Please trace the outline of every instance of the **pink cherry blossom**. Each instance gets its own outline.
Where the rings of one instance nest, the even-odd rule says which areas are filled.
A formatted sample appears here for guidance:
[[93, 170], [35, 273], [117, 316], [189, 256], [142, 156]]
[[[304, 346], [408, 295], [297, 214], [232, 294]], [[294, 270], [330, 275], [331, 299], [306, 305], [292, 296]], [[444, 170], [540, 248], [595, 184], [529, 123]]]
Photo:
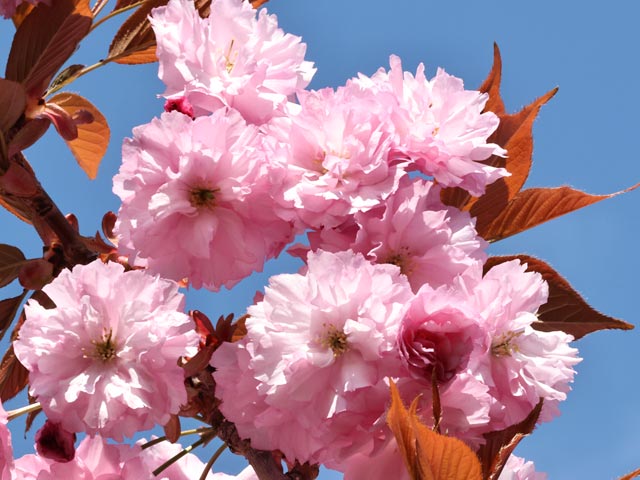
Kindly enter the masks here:
[[[189, 453], [176, 461], [156, 476], [150, 474], [167, 461], [182, 453], [183, 447], [180, 443], [172, 444], [167, 441], [163, 441], [143, 450], [138, 449], [147, 442], [143, 439], [137, 442], [133, 449], [136, 455], [125, 462], [123, 468], [123, 476], [128, 479], [135, 480], [148, 478], [156, 480], [185, 480], [200, 479], [206, 465], [196, 455]], [[212, 472], [208, 472], [205, 480], [213, 480], [217, 478]]]
[[220, 409], [227, 419], [235, 423], [241, 436], [251, 439], [253, 447], [263, 449], [280, 449], [289, 460], [325, 462], [343, 455], [342, 450], [353, 449], [370, 438], [375, 425], [383, 417], [388, 398], [387, 376], [396, 376], [402, 368], [395, 346], [400, 320], [412, 294], [407, 282], [394, 265], [374, 265], [352, 252], [330, 253], [321, 251], [309, 254], [306, 274], [283, 274], [272, 277], [262, 302], [248, 308], [247, 335], [241, 342], [222, 345], [213, 355], [212, 364], [215, 368], [216, 394], [222, 401]]
[[533, 462], [524, 460], [523, 458], [511, 455], [508, 459], [503, 470], [497, 480], [546, 480], [548, 476], [544, 473], [536, 472]]
[[486, 258], [485, 249], [487, 244], [477, 233], [474, 227], [475, 221], [468, 214], [452, 207], [446, 207], [440, 200], [440, 188], [432, 182], [417, 178], [403, 177], [396, 192], [387, 198], [382, 205], [366, 212], [359, 212], [339, 226], [332, 228], [325, 228], [308, 234], [311, 249], [321, 249], [332, 251], [351, 249], [364, 255], [373, 262], [397, 264], [408, 278], [415, 293], [424, 283], [434, 287], [450, 284], [456, 276], [463, 274], [469, 269], [480, 269]]
[[378, 205], [398, 187], [398, 181], [405, 173], [398, 165], [391, 162], [390, 152], [395, 134], [387, 106], [379, 102], [373, 94], [343, 87], [335, 91], [329, 88], [300, 94], [300, 112], [291, 116], [290, 130], [286, 132], [269, 130], [271, 134], [291, 144], [289, 167], [291, 174], [284, 195], [284, 199], [293, 203], [302, 222], [310, 228], [333, 227], [345, 221], [348, 215], [368, 210]]
[[182, 369], [176, 364], [181, 356], [195, 354], [198, 338], [191, 319], [182, 311], [184, 300], [176, 284], [137, 270], [125, 272], [121, 265], [114, 263], [105, 264], [98, 260], [86, 265], [78, 265], [72, 270], [63, 270], [57, 278], [43, 289], [55, 304], [55, 308], [47, 309], [31, 299], [25, 308], [26, 319], [13, 346], [18, 359], [29, 370], [30, 394], [37, 397], [49, 419], [70, 432], [100, 433], [118, 440], [158, 424], [164, 425], [186, 400]]
[[410, 480], [410, 476], [403, 458], [393, 435], [389, 432], [383, 443], [375, 448], [371, 444], [346, 459], [340, 469], [344, 474], [344, 480], [360, 480], [364, 479], [371, 480]]
[[304, 61], [306, 47], [297, 36], [286, 34], [278, 27], [275, 15], [269, 15], [263, 8], [256, 19], [256, 14], [249, 2], [234, 0], [215, 0], [211, 2], [209, 18], [202, 19], [190, 0], [171, 0], [167, 5], [153, 10], [151, 20], [157, 41], [157, 53], [159, 60], [159, 76], [167, 86], [164, 96], [170, 99], [185, 97], [192, 106], [197, 116], [229, 106], [238, 110], [249, 123], [261, 124], [269, 120], [277, 110], [282, 110], [289, 97], [307, 86], [315, 72], [312, 62]]
[[[137, 453], [132, 452], [130, 446], [109, 444], [100, 436], [91, 437], [87, 436], [78, 446], [74, 459], [68, 462], [61, 463], [33, 454], [26, 455], [16, 460], [15, 475], [15, 480], [58, 480], [63, 479], [86, 480], [117, 479], [129, 480], [134, 478], [122, 474], [123, 462]], [[151, 475], [147, 477], [137, 477], [137, 480], [151, 480]]]
[[495, 400], [491, 413], [493, 429], [504, 428], [523, 420], [542, 398], [544, 402], [539, 421], [547, 421], [558, 414], [558, 404], [565, 399], [575, 372], [572, 367], [582, 360], [577, 356], [578, 351], [569, 345], [573, 337], [560, 331], [546, 332], [533, 329], [533, 324], [538, 320], [536, 314], [538, 308], [547, 301], [548, 286], [539, 273], [526, 271], [526, 264], [522, 265], [517, 259], [494, 266], [475, 288], [473, 293], [476, 307], [484, 319], [491, 341], [489, 350], [479, 368], [484, 380], [490, 387], [490, 393]]
[[177, 112], [166, 113], [149, 124], [134, 129], [134, 138], [124, 142], [123, 161], [119, 174], [114, 177], [114, 191], [122, 200], [116, 229], [120, 236], [119, 251], [131, 255], [131, 261], [165, 277], [180, 281], [186, 277], [194, 288], [206, 287], [216, 291], [222, 286], [229, 288], [254, 271], [261, 271], [266, 259], [276, 256], [293, 237], [292, 223], [279, 218], [272, 195], [281, 183], [284, 155], [274, 141], [259, 134], [257, 127], [246, 124], [237, 111], [221, 109], [209, 116], [192, 119]]
[[476, 196], [483, 194], [486, 185], [508, 174], [505, 169], [492, 167], [481, 163], [492, 155], [504, 156], [506, 152], [497, 145], [487, 142], [488, 137], [495, 131], [499, 123], [498, 117], [493, 112], [482, 112], [489, 96], [476, 91], [465, 90], [462, 80], [450, 75], [439, 69], [433, 79], [427, 80], [424, 71], [424, 65], [420, 64], [415, 75], [402, 71], [401, 59], [391, 55], [389, 73], [382, 68], [370, 78], [362, 75], [353, 81], [362, 88], [380, 95], [394, 94], [397, 106], [393, 118], [399, 140], [395, 148], [412, 162], [413, 168], [433, 177], [442, 185], [461, 187]]
[[440, 384], [446, 383], [475, 363], [470, 361], [472, 356], [476, 358], [486, 351], [487, 336], [482, 326], [482, 320], [466, 302], [466, 298], [455, 290], [442, 287], [436, 290], [425, 284], [411, 302], [399, 328], [398, 344], [402, 359], [412, 376], [417, 379], [431, 382], [433, 375]]

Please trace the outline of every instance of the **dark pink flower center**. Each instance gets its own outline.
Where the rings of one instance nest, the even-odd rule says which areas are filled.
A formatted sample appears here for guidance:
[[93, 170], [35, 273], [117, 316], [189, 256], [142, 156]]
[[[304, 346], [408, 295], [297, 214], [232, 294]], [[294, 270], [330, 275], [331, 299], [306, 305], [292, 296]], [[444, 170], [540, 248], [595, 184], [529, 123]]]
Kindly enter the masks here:
[[401, 351], [411, 371], [418, 377], [429, 381], [434, 374], [440, 383], [447, 382], [466, 366], [473, 346], [469, 338], [462, 332], [436, 332], [421, 328], [415, 331], [403, 331]]
[[166, 100], [164, 107], [165, 112], [177, 111], [194, 119], [194, 111], [193, 107], [188, 100], [184, 97], [180, 97]]

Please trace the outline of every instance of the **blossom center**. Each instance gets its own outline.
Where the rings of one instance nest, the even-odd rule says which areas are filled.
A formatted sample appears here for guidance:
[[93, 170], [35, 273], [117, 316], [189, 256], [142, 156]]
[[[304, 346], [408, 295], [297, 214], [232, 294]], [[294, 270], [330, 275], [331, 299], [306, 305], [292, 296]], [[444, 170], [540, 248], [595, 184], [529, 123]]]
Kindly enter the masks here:
[[189, 195], [189, 200], [191, 205], [196, 208], [212, 208], [216, 206], [216, 193], [220, 190], [204, 187], [195, 187], [190, 190]]
[[347, 340], [347, 335], [342, 330], [338, 330], [334, 325], [328, 325], [325, 335], [321, 341], [321, 345], [332, 350], [334, 357], [338, 357], [349, 350], [349, 344]]
[[115, 357], [117, 357], [117, 346], [113, 338], [113, 334], [112, 329], [109, 329], [108, 333], [105, 333], [100, 341], [92, 341], [95, 347], [94, 352], [94, 357], [101, 360], [106, 363], [113, 359]]
[[406, 275], [410, 275], [413, 269], [410, 260], [410, 256], [409, 251], [407, 247], [401, 247], [398, 251], [390, 253], [381, 263], [391, 264], [395, 265], [399, 267], [402, 274]]
[[493, 340], [491, 348], [492, 354], [499, 357], [502, 356], [511, 356], [515, 352], [519, 351], [518, 345], [514, 341], [516, 338], [523, 334], [523, 331], [516, 332], [512, 331], [507, 331], [509, 332], [503, 333]]

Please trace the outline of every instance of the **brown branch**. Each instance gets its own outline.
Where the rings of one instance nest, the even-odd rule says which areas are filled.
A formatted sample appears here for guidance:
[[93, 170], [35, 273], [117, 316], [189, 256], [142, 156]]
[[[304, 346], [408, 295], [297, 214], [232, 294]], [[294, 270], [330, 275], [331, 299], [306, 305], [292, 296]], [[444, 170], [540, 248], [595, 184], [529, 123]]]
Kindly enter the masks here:
[[213, 415], [212, 425], [216, 430], [217, 436], [228, 445], [229, 449], [234, 453], [244, 456], [253, 468], [260, 480], [312, 480], [318, 477], [319, 470], [317, 465], [309, 466], [308, 464], [302, 465], [297, 464], [287, 473], [283, 473], [281, 457], [274, 452], [254, 449], [251, 446], [249, 440], [241, 439], [234, 424], [226, 420], [217, 409]]
[[63, 266], [71, 267], [77, 264], [87, 264], [96, 258], [96, 254], [86, 247], [79, 234], [67, 220], [58, 207], [39, 182], [24, 155], [20, 152], [11, 157], [9, 168], [5, 174], [0, 177], [0, 195], [5, 202], [29, 219], [44, 243], [45, 249], [49, 249], [55, 246], [63, 251]]

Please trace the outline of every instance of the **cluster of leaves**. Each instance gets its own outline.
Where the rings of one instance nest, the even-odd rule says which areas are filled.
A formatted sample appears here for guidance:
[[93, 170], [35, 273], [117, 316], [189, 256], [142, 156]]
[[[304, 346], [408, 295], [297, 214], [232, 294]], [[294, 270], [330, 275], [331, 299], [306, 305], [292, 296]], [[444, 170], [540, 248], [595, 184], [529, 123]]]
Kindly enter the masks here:
[[[442, 199], [444, 203], [469, 212], [476, 220], [476, 230], [486, 241], [495, 242], [524, 231], [563, 215], [603, 200], [637, 188], [640, 183], [624, 191], [606, 195], [593, 195], [565, 186], [554, 188], [523, 188], [532, 166], [533, 141], [532, 130], [534, 121], [541, 107], [555, 95], [557, 88], [551, 90], [514, 114], [506, 113], [500, 90], [502, 63], [498, 47], [494, 45], [494, 62], [490, 74], [478, 90], [490, 94], [485, 110], [494, 112], [500, 119], [499, 127], [489, 140], [500, 145], [508, 151], [508, 157], [493, 156], [484, 162], [492, 166], [506, 168], [511, 175], [500, 179], [489, 185], [482, 197], [473, 197], [459, 188], [443, 188]], [[589, 333], [604, 329], [633, 329], [632, 325], [596, 311], [579, 295], [563, 277], [544, 261], [527, 255], [490, 257], [485, 266], [485, 271], [498, 264], [516, 259], [528, 264], [528, 271], [539, 272], [549, 285], [549, 300], [538, 312], [539, 321], [533, 325], [543, 331], [562, 330], [578, 339]]]

